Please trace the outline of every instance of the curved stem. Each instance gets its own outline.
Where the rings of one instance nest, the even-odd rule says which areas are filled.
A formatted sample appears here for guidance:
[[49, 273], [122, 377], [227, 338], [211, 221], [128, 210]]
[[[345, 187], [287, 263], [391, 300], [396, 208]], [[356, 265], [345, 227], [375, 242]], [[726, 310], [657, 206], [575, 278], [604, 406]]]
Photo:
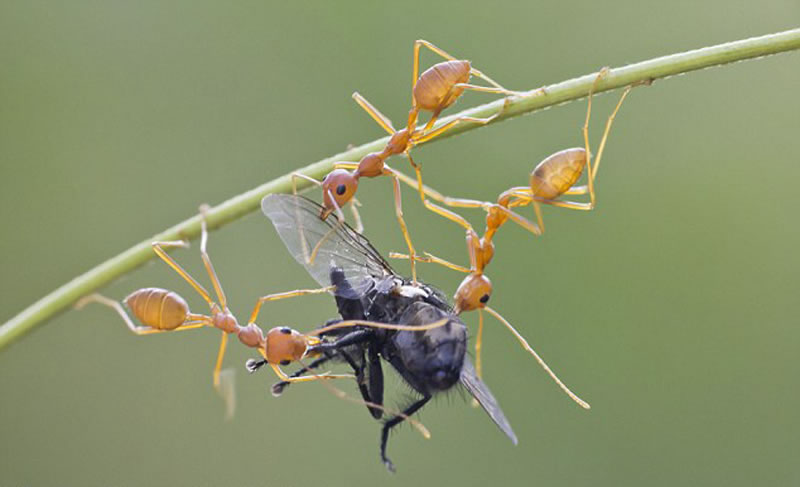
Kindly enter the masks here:
[[[31, 305], [0, 327], [0, 350], [50, 318], [65, 310], [79, 299], [138, 267], [154, 257], [150, 242], [194, 239], [200, 235], [201, 216], [197, 215], [160, 233], [148, 238], [63, 285]], [[787, 31], [718, 45], [657, 58], [613, 69], [597, 84], [595, 92], [603, 92], [636, 83], [646, 83], [683, 73], [784, 52], [800, 49], [800, 28]], [[496, 115], [489, 124], [587, 96], [597, 75], [596, 71], [577, 78], [546, 86], [544, 94], [537, 93], [538, 88], [527, 93], [475, 107], [439, 120], [437, 127], [462, 117], [486, 118]], [[258, 209], [262, 198], [271, 193], [292, 191], [291, 174], [287, 174], [232, 198], [208, 210], [205, 216], [210, 229], [215, 229]], [[384, 137], [304, 167], [297, 172], [319, 179], [331, 170], [335, 162], [358, 160], [366, 154], [382, 149], [389, 138]], [[479, 124], [463, 123], [456, 126], [431, 142], [483, 126]], [[298, 180], [298, 190], [307, 187], [310, 183]]]

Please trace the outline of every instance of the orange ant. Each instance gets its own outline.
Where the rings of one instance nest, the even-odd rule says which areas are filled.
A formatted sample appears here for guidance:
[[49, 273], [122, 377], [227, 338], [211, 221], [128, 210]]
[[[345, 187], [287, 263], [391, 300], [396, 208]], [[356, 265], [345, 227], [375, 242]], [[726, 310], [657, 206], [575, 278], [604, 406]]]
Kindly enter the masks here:
[[[454, 207], [474, 208], [483, 207], [487, 212], [486, 235], [489, 239], [500, 226], [510, 217], [520, 225], [537, 235], [544, 233], [544, 226], [540, 203], [560, 207], [586, 211], [594, 209], [596, 202], [594, 184], [610, 130], [618, 112], [627, 96], [635, 85], [626, 87], [614, 109], [607, 120], [594, 163], [592, 162], [588, 131], [592, 105], [592, 98], [598, 82], [608, 74], [608, 68], [603, 68], [598, 74], [588, 94], [587, 110], [582, 130], [584, 147], [566, 149], [555, 153], [542, 160], [530, 173], [529, 186], [521, 186], [513, 187], [500, 194], [496, 204], [474, 200], [446, 197], [433, 190], [426, 190], [431, 198], [446, 205]], [[528, 205], [533, 206], [537, 222], [535, 224], [524, 219], [516, 218], [514, 214], [503, 211], [511, 208]], [[558, 199], [563, 195], [580, 195], [589, 193], [589, 202], [577, 202]], [[587, 180], [586, 185], [575, 185], [581, 176], [586, 168]]]
[[[310, 181], [321, 186], [323, 191], [322, 219], [347, 204], [355, 195], [360, 177], [374, 178], [380, 176], [389, 176], [393, 178], [394, 203], [396, 216], [411, 256], [416, 255], [403, 215], [399, 181], [405, 181], [404, 175], [389, 167], [385, 162], [390, 156], [405, 154], [415, 171], [417, 178], [416, 185], [410, 184], [418, 189], [421, 199], [425, 200], [420, 166], [414, 162], [409, 153], [413, 147], [436, 137], [462, 122], [485, 124], [497, 117], [499, 113], [487, 118], [459, 117], [435, 129], [433, 127], [441, 112], [454, 103], [466, 90], [509, 95], [520, 94], [506, 89], [472, 66], [469, 60], [459, 60], [427, 41], [419, 40], [414, 42], [412, 88], [412, 104], [406, 127], [396, 131], [389, 119], [357, 92], [352, 95], [355, 100], [391, 137], [382, 151], [368, 154], [357, 163], [343, 162], [335, 163], [334, 169], [320, 182], [301, 174], [292, 175]], [[419, 75], [419, 54], [421, 47], [425, 47], [447, 60], [434, 65]], [[420, 111], [432, 111], [431, 118], [422, 129], [416, 129]], [[471, 76], [480, 77], [493, 86], [472, 85], [468, 83]], [[414, 258], [410, 258], [413, 283], [417, 282]], [[361, 231], [360, 219], [356, 230]]]
[[166, 253], [165, 249], [172, 247], [187, 247], [188, 243], [184, 241], [161, 241], [152, 243], [153, 250], [163, 261], [188, 282], [209, 305], [210, 315], [192, 313], [185, 299], [175, 292], [160, 288], [143, 288], [133, 292], [122, 301], [142, 326], [137, 326], [126, 312], [121, 303], [99, 294], [87, 295], [76, 303], [75, 308], [80, 309], [90, 302], [102, 304], [115, 310], [134, 334], [145, 335], [173, 331], [182, 331], [206, 326], [216, 328], [223, 332], [213, 373], [213, 385], [227, 403], [227, 417], [233, 416], [234, 400], [231, 382], [223, 383], [221, 370], [229, 334], [235, 334], [244, 345], [251, 348], [256, 348], [280, 379], [287, 382], [303, 382], [321, 379], [355, 378], [351, 375], [339, 375], [328, 373], [291, 377], [280, 368], [308, 357], [318, 356], [316, 347], [322, 343], [318, 335], [339, 328], [359, 326], [407, 331], [428, 330], [445, 324], [446, 320], [415, 327], [358, 320], [342, 321], [306, 334], [285, 326], [272, 328], [265, 334], [255, 323], [263, 303], [296, 296], [332, 292], [336, 286], [314, 289], [303, 289], [272, 294], [259, 298], [246, 326], [241, 326], [227, 305], [227, 299], [206, 249], [208, 236], [205, 214], [207, 207], [203, 206], [201, 210], [201, 256], [219, 302], [214, 301], [208, 291]]
[[[470, 267], [466, 268], [449, 262], [426, 252], [424, 257], [416, 256], [416, 260], [439, 264], [468, 274], [457, 289], [454, 299], [457, 312], [479, 310], [479, 327], [476, 340], [476, 369], [480, 378], [482, 370], [480, 351], [482, 346], [483, 318], [481, 310], [485, 309], [507, 327], [527, 351], [533, 355], [540, 364], [565, 392], [581, 406], [588, 409], [589, 405], [572, 393], [555, 375], [521, 335], [497, 312], [486, 305], [491, 295], [493, 285], [483, 271], [494, 255], [493, 237], [497, 231], [507, 220], [511, 219], [536, 235], [541, 235], [544, 228], [538, 203], [542, 203], [582, 210], [591, 210], [595, 205], [594, 181], [611, 126], [624, 100], [633, 86], [627, 87], [609, 118], [599, 148], [596, 163], [592, 166], [588, 138], [588, 125], [590, 117], [592, 96], [598, 81], [607, 74], [607, 69], [602, 69], [596, 78], [589, 93], [586, 119], [582, 130], [585, 147], [565, 150], [553, 154], [540, 163], [531, 173], [530, 187], [515, 187], [503, 192], [495, 203], [445, 197], [435, 191], [427, 190], [432, 199], [451, 206], [464, 207], [482, 207], [487, 211], [485, 232], [482, 239], [465, 218], [455, 213], [425, 200], [424, 205], [431, 210], [465, 228]], [[513, 212], [511, 208], [532, 203], [537, 216], [538, 225]], [[590, 203], [580, 203], [555, 200], [563, 194], [584, 194], [588, 191], [590, 195]], [[574, 185], [582, 174], [585, 166], [587, 170], [588, 185], [579, 187]], [[407, 254], [390, 253], [391, 258], [410, 258]]]

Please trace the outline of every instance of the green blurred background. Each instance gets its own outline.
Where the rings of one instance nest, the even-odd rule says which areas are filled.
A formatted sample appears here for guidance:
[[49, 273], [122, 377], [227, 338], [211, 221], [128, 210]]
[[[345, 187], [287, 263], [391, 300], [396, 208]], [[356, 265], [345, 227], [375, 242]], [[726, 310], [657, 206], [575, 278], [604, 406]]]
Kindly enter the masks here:
[[[337, 400], [318, 384], [292, 388], [279, 400], [269, 396], [270, 372], [247, 377], [241, 364], [253, 354], [233, 342], [226, 363], [237, 371], [238, 415], [224, 423], [222, 404], [210, 385], [219, 333], [209, 330], [148, 337], [133, 337], [113, 312], [100, 306], [64, 313], [0, 354], [0, 485], [364, 485], [378, 483], [472, 485], [527, 483], [542, 485], [798, 485], [798, 462], [798, 317], [800, 144], [798, 140], [800, 53], [791, 53], [673, 78], [632, 92], [611, 135], [598, 184], [599, 208], [591, 214], [545, 207], [547, 233], [539, 239], [510, 224], [499, 236], [490, 275], [496, 284], [493, 305], [520, 329], [567, 383], [594, 406], [588, 413], [572, 403], [491, 318], [485, 338], [485, 376], [521, 440], [516, 448], [459, 394], [441, 397], [419, 415], [434, 435], [426, 442], [409, 427], [400, 428], [388, 446], [399, 473], [391, 477], [378, 460], [379, 426], [362, 407]], [[511, 89], [529, 89], [594, 71], [680, 51], [792, 28], [800, 24], [798, 1], [618, 2], [325, 2], [41, 2], [4, 0], [0, 5], [0, 205], [3, 284], [0, 321], [5, 321], [44, 294], [107, 258], [189, 216], [204, 202], [214, 204], [296, 168], [384, 134], [349, 97], [357, 89], [398, 123], [408, 113], [412, 40], [422, 37], [465, 59]], [[554, 151], [579, 144], [584, 100], [417, 149], [427, 182], [450, 195], [490, 199], [511, 185], [525, 184], [530, 168]], [[234, 311], [244, 317], [261, 294], [313, 285], [259, 213], [212, 233], [209, 248]], [[417, 246], [464, 263], [463, 231], [422, 210], [412, 192], [406, 191], [407, 219]], [[366, 233], [383, 253], [404, 248], [391, 211], [388, 180], [362, 183]], [[329, 297], [310, 297], [269, 305], [259, 322], [264, 328], [286, 323], [307, 331], [336, 313]], [[204, 304], [166, 265], [155, 262], [102, 290], [116, 299], [144, 286], [170, 287], [185, 295], [198, 312]], [[451, 295], [462, 276], [427, 266], [421, 275]], [[592, 132], [596, 141], [617, 93], [599, 97]], [[173, 255], [206, 283], [196, 245]], [[410, 392], [399, 384], [387, 390], [388, 405], [404, 405]], [[456, 105], [460, 109], [492, 98], [472, 93]], [[465, 318], [474, 332], [477, 316]], [[471, 214], [482, 230], [481, 213]]]

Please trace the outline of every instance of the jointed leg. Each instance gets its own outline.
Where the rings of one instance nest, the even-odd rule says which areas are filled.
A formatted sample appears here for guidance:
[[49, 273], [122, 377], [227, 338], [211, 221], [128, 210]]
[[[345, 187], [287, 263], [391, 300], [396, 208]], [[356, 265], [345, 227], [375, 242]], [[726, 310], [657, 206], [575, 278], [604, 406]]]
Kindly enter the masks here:
[[270, 364], [270, 365], [281, 380], [285, 382], [295, 383], [296, 382], [307, 382], [322, 379], [340, 379], [342, 378], [353, 379], [356, 378], [352, 375], [347, 374], [341, 375], [326, 373], [315, 375], [301, 376], [291, 377], [284, 373], [277, 364]]
[[585, 409], [590, 409], [590, 405], [581, 399], [570, 390], [555, 374], [543, 360], [539, 356], [520, 333], [506, 320], [496, 311], [487, 306], [485, 309], [502, 323], [517, 339], [526, 351], [528, 351], [537, 361], [540, 365], [565, 393], [578, 404]]
[[291, 175], [293, 194], [298, 194], [297, 189], [297, 180], [303, 180], [311, 183], [317, 186], [321, 186], [323, 184], [314, 178], [294, 171]]
[[355, 101], [386, 131], [392, 136], [396, 131], [392, 125], [391, 121], [361, 95], [357, 92], [354, 92], [352, 96]]
[[353, 217], [356, 233], [363, 233], [364, 228], [357, 206], [361, 205], [359, 201], [354, 197], [353, 197], [349, 205]]
[[390, 170], [392, 172], [388, 173], [392, 176], [394, 195], [394, 199], [396, 216], [408, 248], [409, 250], [411, 271], [413, 284], [417, 284], [416, 268], [414, 256], [416, 255], [403, 215], [400, 184], [398, 179], [394, 174], [394, 172]]
[[206, 219], [206, 212], [208, 208], [207, 204], [200, 207], [201, 219], [201, 242], [200, 251], [202, 260], [219, 300], [220, 305], [223, 310], [227, 310], [227, 299], [217, 276], [210, 258], [207, 252], [207, 247], [208, 233]]
[[478, 307], [479, 320], [479, 324], [478, 331], [476, 337], [475, 350], [476, 358], [475, 365], [478, 378], [482, 378], [482, 361], [481, 357], [482, 343], [482, 338], [484, 323], [483, 315], [482, 310]]
[[317, 294], [333, 292], [335, 290], [335, 286], [328, 286], [323, 288], [313, 289], [304, 289], [275, 293], [260, 297], [257, 302], [250, 317], [249, 323], [255, 323], [263, 303], [271, 301], [294, 297], [312, 294]]
[[[300, 376], [305, 373], [313, 369], [317, 368], [331, 360], [333, 356], [324, 356], [317, 359], [290, 375], [292, 377]], [[284, 390], [291, 382], [280, 381], [272, 385], [271, 390], [272, 395], [276, 397], [280, 396]], [[262, 365], [267, 363], [265, 359], [260, 361], [254, 362], [248, 370], [252, 373], [253, 372]]]
[[[344, 214], [342, 210], [336, 202], [331, 192], [328, 190], [329, 201], [333, 202], [335, 212], [337, 217], [337, 221], [335, 225], [329, 229], [326, 233], [315, 245], [310, 255], [307, 254], [307, 244], [305, 238], [305, 233], [299, 228], [301, 244], [302, 245], [306, 262], [310, 264], [315, 260], [317, 254], [326, 240], [337, 231], [344, 224], [345, 220]], [[330, 211], [322, 214], [320, 218], [326, 218], [330, 215]], [[298, 221], [300, 221], [299, 216], [298, 217]]]
[[412, 143], [415, 145], [428, 141], [438, 136], [460, 123], [465, 122], [470, 122], [483, 125], [490, 122], [502, 114], [502, 109], [501, 111], [487, 118], [478, 118], [466, 116], [459, 117], [435, 129], [431, 130], [437, 118], [432, 117], [422, 131], [416, 132], [420, 135], [415, 135], [412, 139]]
[[432, 203], [428, 200], [424, 200], [424, 205], [430, 210], [437, 214], [458, 224], [468, 231], [474, 234], [475, 232], [473, 228], [469, 222], [460, 215], [456, 213], [441, 207]]
[[[418, 190], [421, 179], [421, 173], [417, 175], [420, 178], [416, 180], [401, 172], [393, 168], [392, 171], [399, 180], [410, 187]], [[422, 186], [425, 196], [437, 201], [444, 203], [446, 197], [434, 189], [426, 185], [422, 184]]]
[[[469, 273], [472, 271], [467, 268], [440, 258], [428, 252], [424, 252], [424, 256], [415, 255], [415, 260], [421, 262], [438, 264], [456, 271], [464, 273]], [[396, 259], [410, 259], [409, 255], [395, 252], [390, 252], [388, 257]]]
[[604, 132], [599, 146], [597, 155], [594, 166], [592, 168], [590, 181], [594, 179], [598, 170], [609, 132], [617, 114], [623, 102], [633, 87], [629, 85], [623, 92], [614, 110], [607, 120]]
[[228, 334], [222, 331], [222, 335], [217, 357], [213, 373], [213, 384], [215, 388], [219, 391], [220, 381], [219, 377], [226, 349]]
[[536, 212], [539, 225], [536, 224], [507, 208], [498, 205], [497, 208], [508, 216], [513, 221], [525, 229], [538, 236], [542, 234], [544, 228], [540, 212], [534, 201], [534, 208]]
[[385, 422], [381, 433], [381, 442], [380, 449], [381, 459], [388, 470], [394, 473], [395, 469], [393, 464], [387, 456], [386, 452], [389, 434], [390, 430], [398, 424], [407, 419], [426, 404], [430, 400], [432, 396], [428, 394], [402, 411], [401, 415], [398, 415]]
[[166, 252], [163, 248], [176, 247], [187, 247], [188, 243], [184, 241], [162, 241], [160, 242], [152, 242], [152, 247], [155, 253], [168, 265], [194, 288], [208, 304], [211, 308], [215, 305], [208, 292], [171, 257]]
[[228, 335], [222, 331], [222, 336], [213, 374], [213, 384], [216, 391], [223, 399], [226, 405], [226, 418], [231, 420], [235, 411], [235, 394], [233, 370], [229, 369], [223, 372], [221, 369], [226, 349]]

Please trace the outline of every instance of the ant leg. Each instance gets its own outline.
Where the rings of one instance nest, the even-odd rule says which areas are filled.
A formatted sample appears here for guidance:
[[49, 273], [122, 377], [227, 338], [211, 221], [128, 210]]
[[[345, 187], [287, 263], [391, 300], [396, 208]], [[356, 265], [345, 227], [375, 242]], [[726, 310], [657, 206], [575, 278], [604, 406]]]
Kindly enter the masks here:
[[474, 234], [475, 232], [473, 228], [469, 222], [460, 215], [456, 213], [446, 209], [434, 204], [427, 200], [424, 201], [424, 206], [435, 213], [460, 225], [469, 232]]
[[[456, 271], [464, 273], [469, 273], [472, 271], [467, 268], [450, 262], [440, 258], [428, 252], [424, 252], [424, 256], [415, 255], [415, 260], [421, 262], [438, 264]], [[406, 254], [391, 252], [389, 254], [389, 258], [400, 259], [409, 259], [410, 257]]]
[[358, 163], [350, 162], [339, 162], [334, 164], [334, 169], [342, 169], [353, 170], [357, 169], [359, 164]]
[[213, 384], [215, 388], [219, 393], [220, 379], [220, 373], [226, 349], [227, 343], [228, 334], [223, 331], [214, 370], [213, 375]]
[[270, 364], [270, 365], [278, 376], [283, 382], [295, 383], [296, 382], [306, 382], [323, 379], [342, 379], [340, 378], [354, 379], [355, 377], [349, 374], [339, 375], [327, 373], [328, 372], [322, 374], [314, 375], [291, 377], [284, 373], [277, 364]]
[[522, 335], [504, 318], [496, 311], [487, 306], [484, 309], [495, 317], [499, 321], [508, 328], [510, 332], [514, 335], [526, 351], [530, 353], [537, 361], [540, 365], [565, 393], [579, 405], [585, 409], [590, 409], [590, 405], [581, 399], [570, 390], [555, 374], [528, 343]]
[[212, 309], [215, 304], [206, 290], [186, 271], [171, 257], [166, 253], [165, 248], [174, 247], [187, 247], [188, 243], [184, 241], [158, 241], [151, 244], [154, 251], [159, 257], [194, 288], [208, 304]]
[[476, 359], [475, 363], [477, 376], [479, 379], [482, 378], [482, 362], [481, 358], [482, 342], [482, 337], [484, 324], [484, 320], [482, 310], [478, 307], [479, 321], [479, 325], [477, 334], [476, 338], [475, 349], [475, 354]]
[[212, 262], [207, 252], [207, 246], [208, 234], [206, 218], [206, 213], [209, 208], [206, 204], [200, 207], [201, 221], [201, 240], [200, 251], [204, 266], [208, 274], [219, 300], [220, 305], [223, 310], [227, 310], [227, 299], [213, 266]]
[[227, 345], [228, 335], [222, 331], [222, 336], [216, 361], [213, 373], [213, 385], [218, 394], [221, 396], [225, 404], [226, 411], [225, 418], [231, 420], [235, 412], [235, 391], [233, 369], [227, 369], [222, 372], [222, 365]]
[[[317, 359], [290, 375], [290, 377], [299, 376], [324, 364], [331, 360], [333, 357], [324, 356]], [[290, 383], [290, 382], [281, 381], [271, 385], [271, 392], [274, 397], [279, 397]], [[252, 372], [256, 370], [251, 370]]]
[[361, 206], [361, 204], [354, 196], [350, 203], [350, 207], [354, 222], [355, 228], [354, 228], [357, 233], [363, 233], [364, 229], [363, 223], [361, 219], [360, 214], [356, 206]]
[[391, 135], [394, 135], [396, 131], [392, 125], [391, 121], [361, 95], [357, 92], [353, 92], [352, 97], [383, 129]]
[[534, 201], [534, 206], [539, 224], [534, 223], [511, 210], [505, 207], [498, 205], [495, 207], [505, 214], [513, 221], [525, 229], [538, 236], [543, 233], [543, 225], [540, 210], [539, 212], [538, 206], [535, 205], [536, 201]]
[[[440, 327], [448, 323], [451, 319], [446, 318], [423, 325], [405, 325], [359, 320], [347, 320], [338, 322], [315, 330], [309, 333], [310, 336], [317, 336], [331, 331], [337, 329], [359, 326], [363, 326], [372, 328], [403, 331], [424, 331]], [[340, 347], [350, 343], [342, 342], [340, 338], [329, 347], [320, 346], [320, 349]], [[356, 335], [354, 331], [352, 340], [362, 337]]]
[[297, 179], [307, 181], [313, 184], [318, 186], [322, 186], [321, 182], [311, 177], [294, 171], [291, 175], [292, 189], [294, 195], [298, 195], [297, 188]]
[[116, 301], [96, 293], [85, 296], [75, 304], [75, 309], [80, 310], [89, 302], [93, 302], [107, 306], [111, 308], [117, 312], [131, 332], [137, 335], [146, 335], [165, 332], [180, 331], [199, 328], [206, 326], [210, 326], [210, 322], [209, 318], [203, 315], [196, 315], [190, 314], [185, 322], [181, 325], [171, 330], [165, 330], [157, 329], [146, 326], [139, 326], [135, 325], [121, 304]]
[[[334, 207], [334, 211], [337, 217], [337, 221], [323, 236], [315, 245], [310, 255], [307, 254], [307, 244], [305, 238], [305, 234], [300, 227], [298, 228], [300, 238], [304, 253], [305, 261], [309, 264], [313, 263], [317, 254], [326, 240], [343, 226], [345, 222], [345, 217], [341, 207], [337, 204], [335, 199], [330, 191], [328, 191], [328, 196]], [[321, 218], [327, 218], [331, 213], [329, 213]], [[300, 220], [299, 215], [298, 215], [296, 220]], [[296, 213], [299, 210], [295, 209]]]
[[257, 302], [249, 319], [248, 323], [255, 323], [263, 303], [270, 301], [294, 297], [312, 294], [318, 294], [332, 292], [334, 291], [336, 286], [328, 286], [323, 288], [313, 289], [303, 289], [276, 293], [260, 297]]
[[414, 161], [407, 149], [406, 155], [410, 163], [414, 169], [416, 174], [417, 181], [417, 185], [416, 189], [417, 189], [420, 195], [421, 200], [424, 202], [425, 198], [425, 187], [422, 181], [421, 171], [421, 167], [417, 164]]
[[591, 176], [590, 180], [593, 180], [596, 176], [608, 136], [612, 125], [618, 112], [620, 109], [623, 102], [633, 87], [629, 85], [623, 92], [614, 110], [607, 120], [604, 132], [599, 146], [597, 155], [594, 166], [591, 170]]
[[[414, 179], [400, 171], [395, 169], [392, 169], [396, 177], [402, 182], [412, 188], [418, 189], [420, 181]], [[424, 184], [422, 186], [425, 196], [445, 204], [446, 197], [436, 190]]]
[[587, 168], [588, 189], [590, 196], [590, 201], [593, 205], [595, 201], [594, 186], [594, 176], [597, 170], [592, 168], [588, 129], [590, 119], [593, 95], [599, 81], [609, 73], [609, 67], [603, 67], [598, 73], [589, 91], [587, 98], [587, 110], [582, 132], [587, 160], [586, 162]]
[[459, 117], [433, 130], [430, 130], [435, 120], [432, 118], [422, 131], [418, 132], [422, 135], [413, 138], [412, 141], [414, 145], [426, 142], [438, 136], [462, 122], [470, 122], [483, 125], [490, 122], [502, 114], [503, 110], [487, 118], [478, 118], [465, 116]]
[[417, 286], [416, 266], [414, 256], [416, 255], [407, 226], [404, 220], [403, 215], [400, 184], [399, 180], [395, 175], [393, 170], [387, 167], [386, 170], [388, 175], [392, 176], [394, 196], [395, 211], [398, 222], [409, 250], [412, 279], [413, 284]]

